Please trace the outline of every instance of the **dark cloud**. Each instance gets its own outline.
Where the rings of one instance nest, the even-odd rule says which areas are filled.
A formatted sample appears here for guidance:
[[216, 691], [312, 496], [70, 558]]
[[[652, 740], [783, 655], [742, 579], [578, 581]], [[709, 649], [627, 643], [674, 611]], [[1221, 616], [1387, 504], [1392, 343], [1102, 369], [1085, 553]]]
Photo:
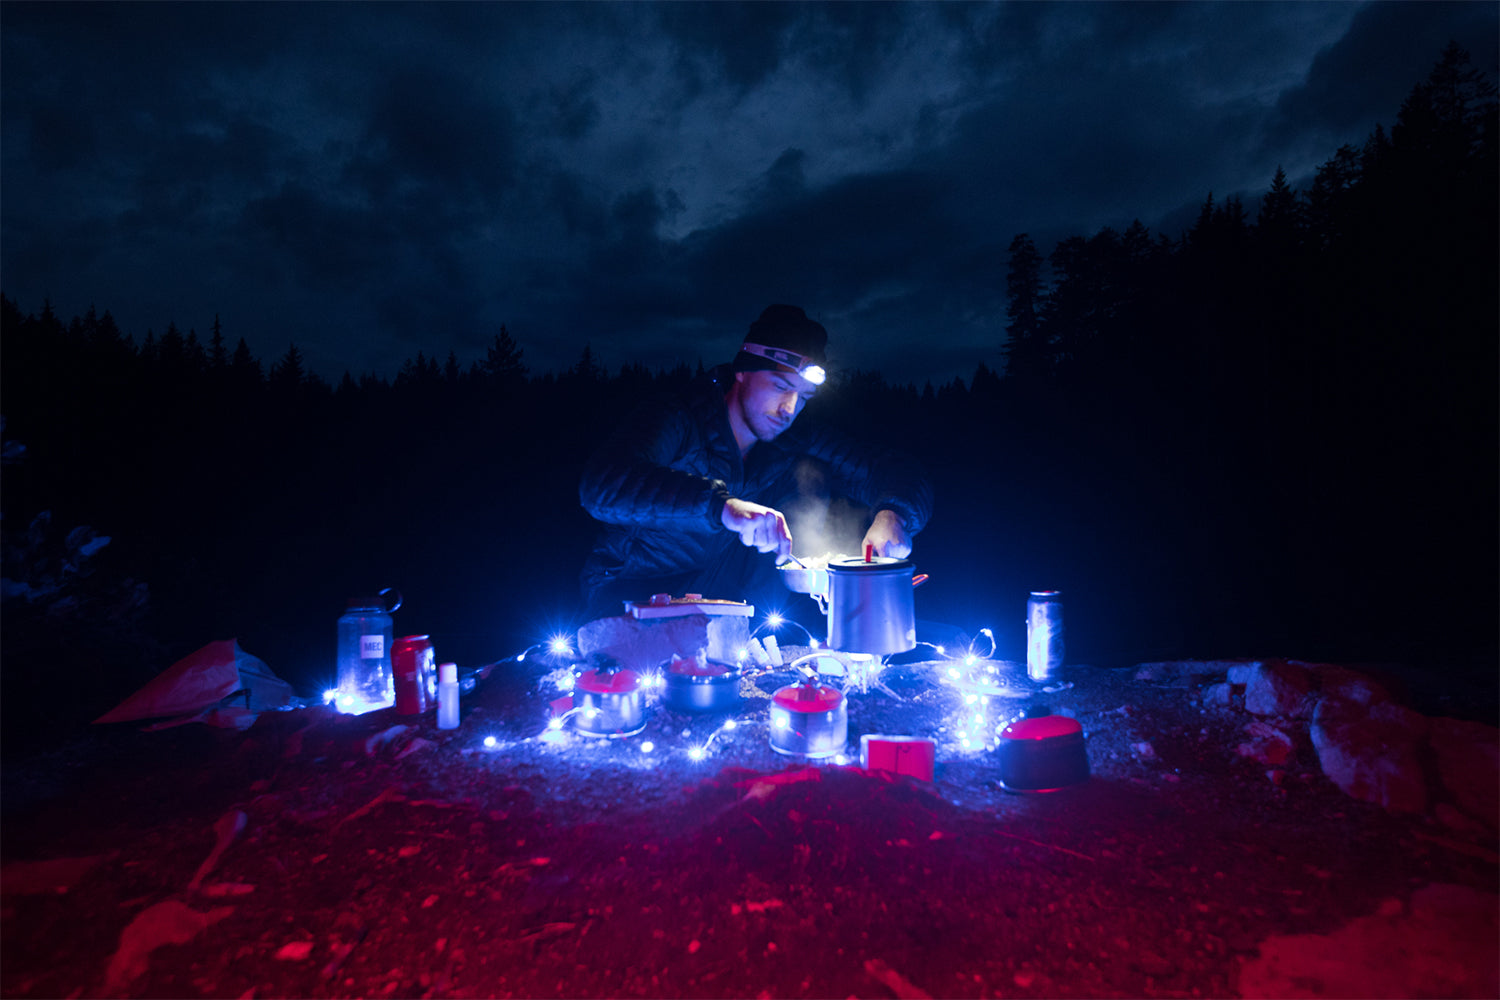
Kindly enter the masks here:
[[0, 3], [0, 267], [7, 294], [32, 311], [48, 296], [62, 315], [107, 307], [130, 333], [223, 323], [269, 362], [295, 341], [319, 374], [392, 373], [413, 354], [474, 360], [504, 322], [536, 371], [572, 366], [586, 343], [611, 368], [635, 359], [657, 367], [722, 359], [766, 303], [795, 301], [828, 322], [839, 363], [942, 383], [995, 360], [1003, 333], [1005, 246], [1024, 230], [1040, 243], [1139, 218], [1160, 232], [1192, 218], [1205, 196], [1264, 190], [1279, 164], [1297, 179], [1385, 120], [1454, 37], [1494, 71], [1497, 5], [1473, 3], [554, 4]]
[[1497, 48], [1500, 44], [1500, 5], [1489, 3], [1430, 3], [1375, 3], [1361, 7], [1347, 33], [1315, 57], [1302, 83], [1281, 95], [1265, 135], [1268, 147], [1305, 137], [1341, 136], [1369, 133], [1378, 121], [1388, 126], [1413, 85], [1423, 80], [1450, 40], [1466, 47], [1478, 68], [1494, 73], [1497, 67]]

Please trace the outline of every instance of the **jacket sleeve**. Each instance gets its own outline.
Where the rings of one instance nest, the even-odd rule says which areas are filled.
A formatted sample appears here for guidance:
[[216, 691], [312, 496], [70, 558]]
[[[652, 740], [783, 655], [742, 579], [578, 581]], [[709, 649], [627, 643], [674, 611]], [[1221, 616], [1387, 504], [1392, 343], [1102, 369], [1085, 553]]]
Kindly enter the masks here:
[[832, 475], [834, 492], [850, 498], [874, 510], [889, 509], [897, 514], [908, 533], [914, 535], [925, 526], [932, 513], [933, 492], [930, 480], [921, 465], [912, 457], [896, 450], [862, 444], [832, 428], [819, 427], [810, 430], [803, 443], [806, 453], [826, 465]]
[[729, 494], [726, 482], [694, 471], [691, 466], [701, 465], [701, 447], [696, 440], [697, 431], [684, 407], [665, 404], [643, 409], [614, 431], [585, 465], [580, 484], [580, 501], [589, 514], [599, 521], [625, 526], [669, 527], [676, 525], [723, 530], [720, 515]]

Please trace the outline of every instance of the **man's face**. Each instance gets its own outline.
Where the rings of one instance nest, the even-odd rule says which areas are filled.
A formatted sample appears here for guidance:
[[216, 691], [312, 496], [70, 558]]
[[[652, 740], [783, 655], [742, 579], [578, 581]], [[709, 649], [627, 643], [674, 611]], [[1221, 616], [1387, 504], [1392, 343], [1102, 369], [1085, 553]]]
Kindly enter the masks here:
[[789, 427], [818, 388], [792, 371], [739, 371], [735, 376], [738, 387], [736, 395], [741, 418], [757, 440], [771, 441]]

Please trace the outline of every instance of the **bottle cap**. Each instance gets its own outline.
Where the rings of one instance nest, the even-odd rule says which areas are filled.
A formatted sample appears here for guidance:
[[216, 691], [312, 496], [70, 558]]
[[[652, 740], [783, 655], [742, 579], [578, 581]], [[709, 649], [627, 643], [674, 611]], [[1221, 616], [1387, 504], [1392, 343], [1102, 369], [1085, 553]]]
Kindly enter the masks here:
[[439, 679], [440, 683], [457, 683], [457, 667], [456, 663], [444, 663], [439, 665]]

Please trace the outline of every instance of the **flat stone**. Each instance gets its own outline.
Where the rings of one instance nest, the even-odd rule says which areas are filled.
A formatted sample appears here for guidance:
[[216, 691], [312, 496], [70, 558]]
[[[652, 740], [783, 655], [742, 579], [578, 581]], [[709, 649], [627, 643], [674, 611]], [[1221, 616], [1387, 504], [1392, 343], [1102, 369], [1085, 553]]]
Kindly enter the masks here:
[[1189, 678], [1218, 676], [1241, 668], [1255, 661], [1227, 660], [1180, 660], [1176, 661], [1158, 661], [1138, 664], [1135, 668], [1134, 680], [1147, 683], [1168, 683]]
[[582, 626], [578, 633], [579, 652], [585, 657], [597, 652], [613, 657], [624, 666], [637, 671], [659, 668], [674, 655], [691, 657], [704, 650], [710, 659], [735, 663], [740, 649], [747, 644], [749, 637], [748, 618], [741, 616], [696, 614], [652, 619], [637, 619], [628, 615], [598, 619]]

